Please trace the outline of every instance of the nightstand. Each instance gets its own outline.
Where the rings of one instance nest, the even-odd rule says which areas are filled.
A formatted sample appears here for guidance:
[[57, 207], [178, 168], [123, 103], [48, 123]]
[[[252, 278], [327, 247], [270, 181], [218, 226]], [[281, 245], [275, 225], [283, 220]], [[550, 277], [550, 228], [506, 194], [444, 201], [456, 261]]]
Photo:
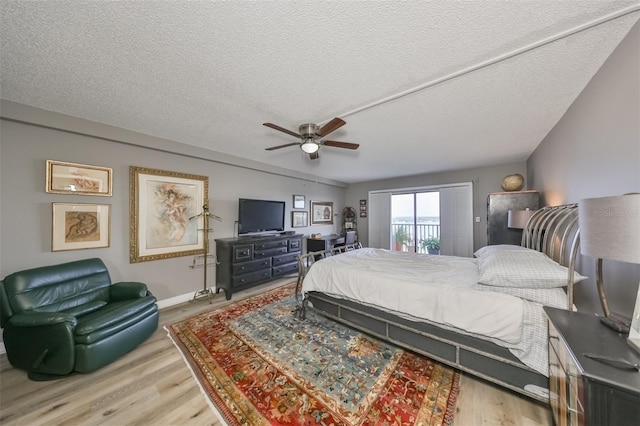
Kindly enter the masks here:
[[587, 314], [545, 307], [549, 320], [549, 350], [550, 402], [556, 426], [575, 425], [638, 425], [640, 421], [640, 372], [631, 368], [622, 368], [586, 357], [585, 353], [599, 355], [612, 358], [622, 358], [634, 363], [640, 363], [640, 355], [627, 344], [626, 337], [603, 325], [596, 316]]

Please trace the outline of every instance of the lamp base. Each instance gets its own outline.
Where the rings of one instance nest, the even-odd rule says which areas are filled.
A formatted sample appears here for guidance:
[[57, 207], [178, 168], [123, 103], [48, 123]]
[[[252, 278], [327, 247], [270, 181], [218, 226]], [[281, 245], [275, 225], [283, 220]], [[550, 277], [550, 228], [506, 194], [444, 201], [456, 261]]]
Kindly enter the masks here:
[[631, 323], [630, 319], [620, 314], [612, 312], [606, 317], [599, 316], [600, 321], [612, 329], [620, 333], [628, 334], [630, 330]]

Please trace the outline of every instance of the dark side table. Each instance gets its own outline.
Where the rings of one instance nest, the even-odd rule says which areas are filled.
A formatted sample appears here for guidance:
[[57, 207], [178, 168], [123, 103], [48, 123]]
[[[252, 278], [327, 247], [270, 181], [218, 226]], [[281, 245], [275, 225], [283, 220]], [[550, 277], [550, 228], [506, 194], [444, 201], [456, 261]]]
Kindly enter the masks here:
[[627, 336], [616, 332], [602, 324], [595, 315], [544, 307], [549, 319], [549, 348], [550, 402], [556, 426], [573, 425], [609, 425], [616, 426], [640, 424], [640, 372], [632, 368], [617, 367], [609, 363], [595, 360], [584, 356], [585, 353], [626, 360], [635, 363], [640, 363], [640, 353], [636, 352], [626, 341]]

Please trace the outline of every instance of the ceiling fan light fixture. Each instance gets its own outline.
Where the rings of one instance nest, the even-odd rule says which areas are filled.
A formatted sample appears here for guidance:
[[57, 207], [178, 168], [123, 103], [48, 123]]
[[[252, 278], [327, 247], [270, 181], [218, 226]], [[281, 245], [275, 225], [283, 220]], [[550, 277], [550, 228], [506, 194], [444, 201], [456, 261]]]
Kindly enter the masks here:
[[314, 139], [310, 138], [304, 141], [300, 146], [301, 150], [305, 152], [306, 153], [311, 154], [317, 152], [319, 149], [319, 145]]

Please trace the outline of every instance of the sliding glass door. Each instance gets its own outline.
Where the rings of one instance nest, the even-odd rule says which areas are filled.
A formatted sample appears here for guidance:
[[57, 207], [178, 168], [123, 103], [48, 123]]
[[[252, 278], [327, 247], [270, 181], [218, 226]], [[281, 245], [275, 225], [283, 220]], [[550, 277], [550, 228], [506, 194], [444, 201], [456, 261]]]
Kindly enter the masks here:
[[368, 240], [369, 246], [402, 251], [414, 251], [419, 253], [436, 252], [445, 255], [472, 257], [473, 252], [473, 194], [471, 181], [464, 183], [415, 188], [402, 188], [369, 192]]
[[440, 228], [440, 196], [439, 191], [429, 191], [425, 192], [414, 192], [391, 195], [391, 228], [393, 241], [392, 250], [424, 253], [431, 252], [439, 252]]

